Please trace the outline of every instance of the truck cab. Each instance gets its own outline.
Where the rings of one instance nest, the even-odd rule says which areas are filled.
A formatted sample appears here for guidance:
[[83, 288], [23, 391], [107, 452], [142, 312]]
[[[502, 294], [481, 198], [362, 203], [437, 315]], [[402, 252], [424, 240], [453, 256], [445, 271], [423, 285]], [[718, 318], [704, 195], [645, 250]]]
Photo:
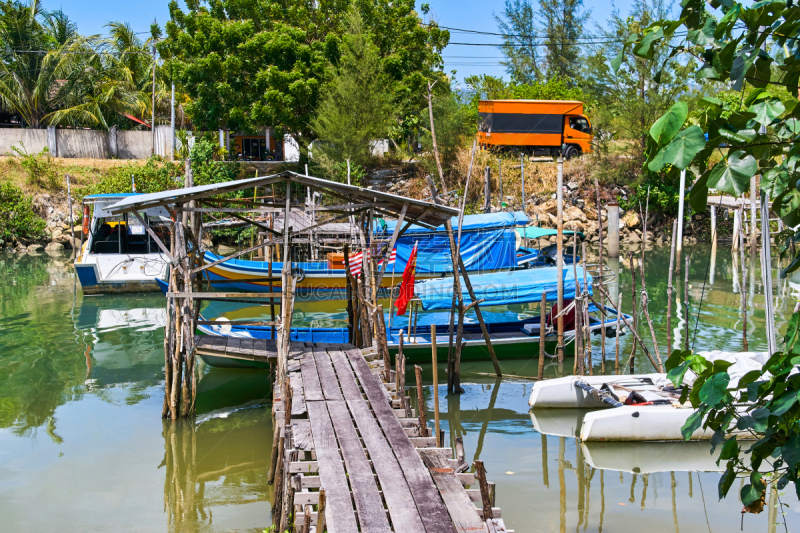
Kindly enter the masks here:
[[583, 113], [583, 102], [573, 101], [520, 100], [488, 100], [479, 102], [479, 114], [481, 118], [478, 135], [479, 142], [486, 147], [510, 148], [524, 151], [533, 155], [562, 156], [568, 159], [590, 152], [593, 135], [591, 123]]

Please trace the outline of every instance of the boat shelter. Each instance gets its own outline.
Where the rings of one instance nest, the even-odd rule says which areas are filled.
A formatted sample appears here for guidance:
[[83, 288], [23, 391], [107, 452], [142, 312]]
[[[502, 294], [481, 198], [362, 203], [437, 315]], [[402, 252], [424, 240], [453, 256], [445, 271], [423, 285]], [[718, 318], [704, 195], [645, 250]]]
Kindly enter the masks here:
[[[205, 300], [242, 301], [270, 305], [271, 321], [259, 321], [258, 325], [270, 325], [276, 333], [265, 352], [275, 354], [277, 366], [277, 383], [282, 383], [287, 373], [287, 359], [290, 348], [290, 327], [293, 310], [295, 280], [291, 268], [291, 239], [307, 234], [313, 227], [292, 228], [293, 213], [313, 212], [319, 226], [346, 220], [358, 220], [358, 234], [362, 250], [369, 250], [369, 221], [376, 215], [392, 217], [397, 221], [386, 246], [364, 263], [364, 280], [353, 287], [360, 295], [347, 302], [364, 302], [359, 311], [348, 309], [352, 324], [360, 320], [370, 342], [380, 330], [375, 323], [377, 315], [377, 292], [389, 261], [378, 268], [379, 254], [390, 253], [398, 239], [412, 224], [433, 229], [446, 222], [451, 234], [450, 219], [459, 214], [459, 209], [287, 171], [275, 175], [194, 186], [188, 169], [184, 188], [127, 197], [106, 208], [113, 215], [129, 214], [142, 222], [153, 241], [168, 258], [171, 266], [167, 289], [168, 321], [165, 331], [165, 396], [162, 416], [175, 419], [179, 416], [191, 416], [195, 413], [196, 379], [196, 341], [194, 333], [199, 322], [200, 301]], [[270, 277], [270, 292], [249, 293], [202, 290], [208, 281], [202, 275], [209, 267], [269, 247], [283, 251], [283, 267], [279, 277]], [[258, 228], [264, 237], [256, 244], [209, 263], [204, 262], [202, 245], [203, 219], [214, 215], [231, 217]], [[168, 243], [164, 241], [143, 222], [142, 211], [162, 206], [170, 214], [174, 228]], [[285, 189], [284, 199], [242, 198], [234, 193], [269, 186]], [[300, 195], [293, 203], [292, 188], [313, 190], [324, 198], [319, 206], [308, 206]], [[282, 213], [282, 219], [291, 222], [278, 230], [255, 220], [257, 214]], [[280, 284], [280, 292], [272, 290], [272, 281]], [[274, 307], [280, 307], [280, 315], [276, 316]]]

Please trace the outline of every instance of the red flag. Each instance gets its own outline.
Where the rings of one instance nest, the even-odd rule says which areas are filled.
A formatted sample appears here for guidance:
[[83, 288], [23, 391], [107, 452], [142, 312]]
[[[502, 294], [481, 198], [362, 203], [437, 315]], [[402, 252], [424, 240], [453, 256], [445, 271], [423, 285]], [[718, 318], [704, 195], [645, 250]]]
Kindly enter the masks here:
[[415, 271], [417, 251], [417, 245], [416, 243], [411, 253], [404, 272], [398, 298], [395, 303], [395, 305], [398, 309], [397, 316], [404, 315], [407, 309], [407, 305], [414, 295]]

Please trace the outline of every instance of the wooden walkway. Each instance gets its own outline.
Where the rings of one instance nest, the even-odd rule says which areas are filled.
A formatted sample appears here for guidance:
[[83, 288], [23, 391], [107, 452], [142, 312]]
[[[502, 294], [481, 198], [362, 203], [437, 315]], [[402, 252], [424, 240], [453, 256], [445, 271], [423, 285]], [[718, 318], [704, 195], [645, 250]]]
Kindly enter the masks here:
[[194, 341], [198, 354], [233, 359], [268, 363], [277, 361], [277, 354], [276, 341], [272, 340], [204, 335], [195, 335]]
[[[324, 522], [329, 533], [384, 532], [506, 532], [499, 509], [491, 507], [493, 519], [483, 520], [483, 498], [474, 474], [464, 472], [470, 468], [463, 460], [463, 448], [454, 460], [451, 448], [436, 448], [436, 440], [415, 416], [407, 397], [395, 393], [395, 382], [384, 383], [385, 369], [375, 355], [366, 355], [350, 345], [293, 343], [288, 365], [291, 388], [291, 417], [288, 426], [278, 385], [273, 407], [283, 446], [275, 480], [276, 492], [283, 495], [284, 512], [294, 512], [295, 532], [316, 531], [321, 490], [324, 489]], [[274, 516], [275, 524], [281, 523], [281, 516]], [[493, 484], [488, 496], [493, 500]]]

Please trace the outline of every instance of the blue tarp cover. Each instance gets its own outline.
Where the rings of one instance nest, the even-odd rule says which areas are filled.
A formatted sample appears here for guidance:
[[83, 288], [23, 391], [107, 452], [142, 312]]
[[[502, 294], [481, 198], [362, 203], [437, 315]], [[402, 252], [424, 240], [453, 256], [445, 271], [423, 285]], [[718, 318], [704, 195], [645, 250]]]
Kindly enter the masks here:
[[[541, 301], [541, 292], [546, 291], [547, 302], [557, 301], [557, 267], [518, 270], [470, 276], [476, 298], [486, 300], [480, 305], [505, 305]], [[453, 281], [450, 277], [419, 282], [415, 287], [415, 293], [421, 299], [424, 310], [450, 309], [452, 300]], [[564, 286], [564, 299], [573, 299], [575, 295], [575, 279], [573, 266], [563, 268]], [[472, 302], [462, 278], [461, 284], [465, 306]], [[583, 267], [577, 265], [577, 275], [583, 290]], [[587, 274], [588, 290], [592, 294], [592, 277]]]
[[[516, 236], [514, 230], [521, 214], [503, 213], [475, 215], [467, 215], [463, 218], [460, 254], [468, 271], [502, 270], [516, 267]], [[443, 225], [438, 227], [435, 232], [419, 226], [412, 225], [397, 241], [397, 264], [388, 266], [388, 271], [403, 272], [416, 242], [418, 247], [416, 274], [452, 273], [452, 263], [448, 237]], [[386, 234], [391, 235], [395, 228], [397, 221], [387, 221]], [[452, 217], [453, 231], [457, 235], [458, 217]]]
[[[462, 224], [462, 232], [467, 231], [507, 228], [512, 228], [517, 225], [524, 225], [528, 218], [521, 212], [513, 213], [499, 212], [497, 213], [470, 215], [465, 215]], [[412, 224], [403, 234], [407, 235], [425, 233], [431, 233], [432, 230], [424, 227]], [[386, 220], [386, 234], [391, 235], [395, 228], [397, 220]], [[451, 222], [453, 231], [457, 233], [458, 225], [458, 217], [452, 217]], [[446, 231], [444, 225], [439, 225], [435, 231], [444, 233]], [[525, 217], [524, 221], [521, 217]]]

